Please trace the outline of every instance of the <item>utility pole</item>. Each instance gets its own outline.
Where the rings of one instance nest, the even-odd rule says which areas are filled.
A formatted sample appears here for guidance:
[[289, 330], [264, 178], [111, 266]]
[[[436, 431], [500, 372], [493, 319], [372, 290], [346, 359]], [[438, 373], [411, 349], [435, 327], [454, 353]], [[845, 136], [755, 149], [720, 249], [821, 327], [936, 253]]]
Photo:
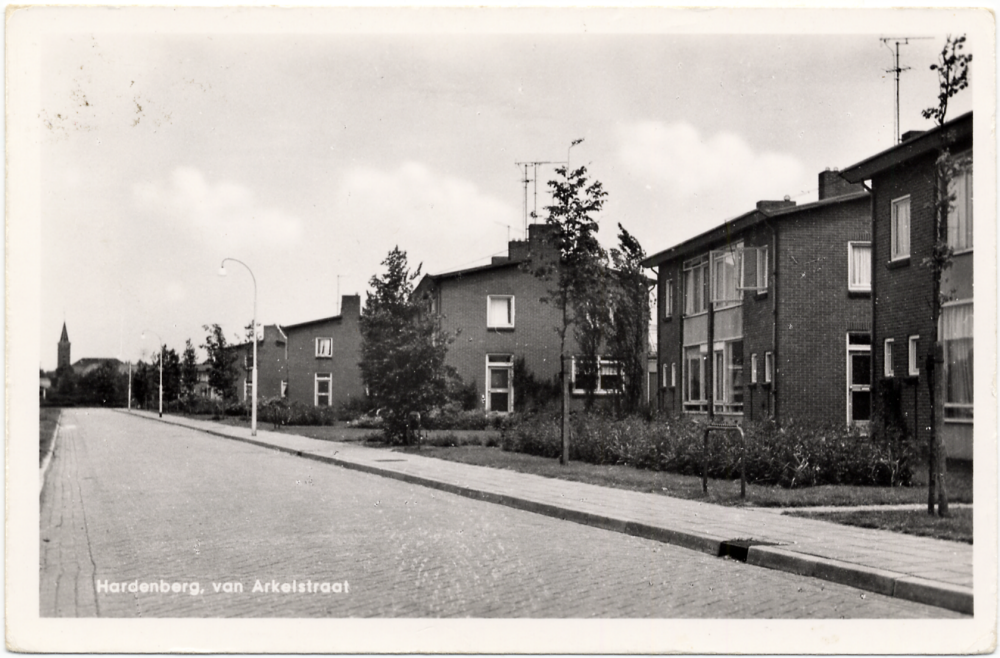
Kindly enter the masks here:
[[880, 40], [892, 53], [893, 49], [889, 47], [889, 42], [894, 42], [895, 46], [894, 57], [894, 67], [885, 71], [895, 74], [895, 145], [901, 142], [900, 118], [900, 73], [910, 69], [910, 67], [900, 67], [899, 62], [899, 45], [909, 45], [909, 40], [918, 40], [929, 39], [932, 37], [881, 37]]

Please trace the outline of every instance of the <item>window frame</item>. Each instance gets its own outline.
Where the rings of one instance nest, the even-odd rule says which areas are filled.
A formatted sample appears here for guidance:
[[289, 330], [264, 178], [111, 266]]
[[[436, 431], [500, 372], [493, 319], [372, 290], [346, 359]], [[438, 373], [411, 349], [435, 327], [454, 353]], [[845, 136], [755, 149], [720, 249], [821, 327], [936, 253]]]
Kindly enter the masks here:
[[[911, 241], [912, 233], [912, 207], [910, 195], [906, 195], [891, 200], [890, 205], [890, 262], [901, 261], [910, 258], [912, 247]], [[899, 224], [898, 210], [902, 205], [904, 201], [907, 210], [906, 217], [906, 253], [897, 252], [897, 234], [900, 234]]]
[[919, 370], [918, 349], [919, 335], [912, 335], [908, 337], [908, 375], [911, 377], [919, 377]]
[[[708, 409], [707, 383], [705, 379], [706, 373], [706, 363], [708, 356], [708, 343], [697, 344], [684, 346], [683, 351], [682, 374], [682, 408], [685, 413], [707, 413]], [[693, 350], [697, 355], [699, 390], [699, 398], [691, 398], [692, 369], [690, 365], [693, 360], [689, 355]]]
[[893, 352], [894, 338], [885, 338], [883, 345], [883, 376], [886, 378], [894, 378], [894, 357]]
[[[943, 410], [945, 423], [953, 424], [974, 424], [974, 402], [963, 403], [949, 401], [950, 390], [948, 385], [950, 374], [950, 352], [952, 348], [951, 343], [961, 340], [971, 340], [974, 349], [975, 335], [967, 337], [951, 337], [945, 336], [945, 329], [944, 316], [946, 308], [968, 305], [974, 309], [974, 300], [970, 299], [949, 301], [942, 305], [942, 313], [939, 319], [939, 334], [942, 345], [942, 375], [944, 379]], [[974, 389], [969, 391], [974, 401]], [[974, 359], [972, 359], [973, 376], [974, 378]]]
[[751, 353], [751, 371], [750, 384], [755, 386], [758, 382], [758, 357], [757, 353]]
[[[318, 372], [314, 374], [314, 407], [326, 406], [328, 407], [332, 406], [332, 373], [322, 373]], [[319, 388], [320, 381], [326, 381], [329, 385], [328, 390], [325, 394], [327, 398], [327, 405], [319, 405], [319, 399], [320, 395]]]
[[774, 363], [773, 352], [767, 350], [764, 354], [764, 384], [772, 384], [774, 375]]
[[[333, 354], [333, 337], [315, 337], [315, 358], [332, 358]], [[329, 346], [329, 354], [322, 354], [321, 345], [324, 343]]]
[[[872, 269], [871, 265], [872, 253], [872, 245], [870, 241], [848, 241], [848, 290], [852, 292], [863, 292], [870, 293], [872, 290]], [[853, 281], [854, 263], [856, 258], [855, 253], [856, 247], [866, 247], [868, 250], [868, 258], [869, 264], [867, 285], [858, 284]]]
[[[694, 317], [708, 312], [708, 299], [710, 294], [708, 282], [709, 278], [709, 254], [704, 254], [698, 257], [687, 260], [682, 265], [683, 311], [683, 317]], [[699, 282], [693, 283], [691, 293], [695, 293], [699, 288], [701, 293], [693, 298], [688, 289], [688, 279], [700, 270]], [[700, 305], [694, 304], [692, 300], [700, 300]]]
[[[735, 344], [739, 343], [741, 355], [743, 351], [743, 337], [716, 342], [712, 354], [713, 361], [712, 376], [713, 396], [712, 403], [716, 414], [727, 415], [742, 415], [744, 407], [743, 384], [744, 359], [742, 357], [738, 369], [734, 364], [733, 352]], [[740, 386], [735, 386], [729, 375], [737, 370], [739, 371]]]
[[[609, 389], [603, 388], [602, 382], [604, 374], [601, 369], [606, 366], [617, 368], [617, 377], [622, 379], [622, 364], [620, 360], [605, 357], [601, 355], [597, 355], [597, 386], [593, 392], [594, 396], [606, 396], [612, 394], [621, 394], [621, 388]], [[577, 358], [583, 358], [575, 355], [571, 357], [571, 393], [574, 395], [586, 395], [587, 391], [581, 388], [577, 388], [576, 383], [577, 379], [576, 370]]]
[[[971, 152], [967, 151], [952, 157], [956, 159], [969, 158], [968, 166], [963, 167], [956, 177], [948, 182], [948, 193], [951, 194], [951, 186], [960, 178], [963, 185], [961, 194], [956, 194], [956, 200], [954, 204], [950, 204], [946, 229], [946, 242], [953, 250], [953, 255], [971, 252], [974, 248], [973, 201], [973, 169], [971, 161]], [[962, 226], [956, 226], [953, 232], [953, 217], [958, 218], [958, 207], [961, 202], [964, 206], [965, 214], [965, 221]], [[957, 239], [959, 235], [967, 236], [969, 243], [963, 244]], [[959, 228], [965, 229], [959, 232]], [[953, 241], [953, 233], [955, 237]]]
[[[514, 393], [513, 370], [514, 358], [513, 354], [503, 353], [488, 353], [485, 358], [485, 367], [486, 371], [485, 386], [484, 409], [488, 412], [502, 414], [509, 414], [514, 412]], [[507, 388], [493, 388], [491, 375], [493, 370], [505, 370], [507, 374]], [[494, 393], [498, 394], [507, 393], [507, 411], [499, 411], [492, 408], [492, 397]]]
[[[508, 294], [506, 295], [487, 295], [487, 328], [497, 330], [507, 330], [514, 329], [516, 324], [515, 311], [515, 295]], [[508, 299], [508, 307], [509, 323], [503, 324], [498, 324], [492, 316], [493, 300], [499, 300], [502, 299]]]
[[673, 315], [673, 279], [666, 279], [664, 289], [664, 319], [672, 319]]

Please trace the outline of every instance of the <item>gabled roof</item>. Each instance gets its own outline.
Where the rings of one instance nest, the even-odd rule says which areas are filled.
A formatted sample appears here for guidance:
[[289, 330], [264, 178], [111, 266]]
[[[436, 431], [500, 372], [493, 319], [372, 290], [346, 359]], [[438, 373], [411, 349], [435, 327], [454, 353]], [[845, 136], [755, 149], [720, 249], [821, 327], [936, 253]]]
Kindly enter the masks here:
[[971, 138], [973, 125], [973, 114], [971, 111], [932, 129], [918, 136], [889, 148], [841, 171], [842, 177], [852, 183], [860, 182], [886, 170], [899, 165], [918, 156], [937, 151], [959, 141]]
[[846, 194], [809, 203], [768, 210], [755, 209], [733, 218], [714, 228], [667, 249], [647, 257], [641, 264], [645, 267], [654, 267], [663, 262], [700, 250], [741, 233], [745, 230], [769, 219], [780, 219], [818, 208], [867, 198], [870, 193], [862, 191]]
[[453, 278], [458, 278], [466, 275], [475, 274], [488, 271], [518, 266], [525, 259], [515, 260], [508, 260], [500, 262], [496, 262], [480, 266], [436, 274], [427, 274], [421, 279], [421, 283], [426, 279], [436, 281]]

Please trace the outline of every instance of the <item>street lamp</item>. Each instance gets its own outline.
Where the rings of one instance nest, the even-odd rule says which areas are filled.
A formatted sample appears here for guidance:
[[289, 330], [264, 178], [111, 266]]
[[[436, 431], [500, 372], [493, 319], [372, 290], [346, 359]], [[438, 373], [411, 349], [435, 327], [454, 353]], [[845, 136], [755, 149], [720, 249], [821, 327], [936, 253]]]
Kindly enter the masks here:
[[252, 386], [251, 390], [252, 396], [251, 435], [256, 437], [257, 431], [257, 344], [256, 326], [257, 304], [257, 286], [255, 277], [251, 269], [246, 264], [239, 260], [232, 258], [224, 258], [218, 271], [219, 276], [227, 276], [225, 265], [228, 260], [242, 265], [250, 274], [253, 281], [254, 289], [253, 332], [253, 353]]
[[163, 342], [159, 335], [153, 332], [144, 329], [142, 336], [144, 340], [147, 332], [150, 333], [158, 339], [160, 344], [159, 371], [159, 417], [162, 418], [163, 398]]

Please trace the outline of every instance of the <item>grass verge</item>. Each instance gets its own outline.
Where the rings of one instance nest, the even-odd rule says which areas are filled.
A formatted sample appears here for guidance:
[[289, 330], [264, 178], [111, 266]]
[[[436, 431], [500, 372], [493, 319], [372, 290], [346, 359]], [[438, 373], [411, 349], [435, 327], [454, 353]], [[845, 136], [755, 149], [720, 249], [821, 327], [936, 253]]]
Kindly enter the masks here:
[[925, 510], [871, 510], [829, 513], [791, 512], [791, 515], [799, 516], [859, 527], [879, 529], [908, 534], [968, 543], [973, 544], [973, 510], [968, 508], [951, 510], [951, 517], [942, 518], [929, 515]]
[[40, 466], [54, 439], [54, 435], [57, 425], [61, 410], [56, 407], [40, 407], [40, 421], [39, 425], [40, 435]]

